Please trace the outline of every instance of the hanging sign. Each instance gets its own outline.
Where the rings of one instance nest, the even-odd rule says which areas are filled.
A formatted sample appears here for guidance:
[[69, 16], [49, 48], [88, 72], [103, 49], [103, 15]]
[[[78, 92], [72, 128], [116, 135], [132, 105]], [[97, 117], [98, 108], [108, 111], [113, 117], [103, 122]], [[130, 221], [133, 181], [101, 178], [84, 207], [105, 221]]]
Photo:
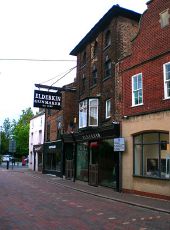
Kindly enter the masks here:
[[34, 107], [43, 108], [54, 109], [59, 110], [61, 109], [61, 105], [62, 93], [60, 92], [53, 92], [37, 90], [34, 90]]

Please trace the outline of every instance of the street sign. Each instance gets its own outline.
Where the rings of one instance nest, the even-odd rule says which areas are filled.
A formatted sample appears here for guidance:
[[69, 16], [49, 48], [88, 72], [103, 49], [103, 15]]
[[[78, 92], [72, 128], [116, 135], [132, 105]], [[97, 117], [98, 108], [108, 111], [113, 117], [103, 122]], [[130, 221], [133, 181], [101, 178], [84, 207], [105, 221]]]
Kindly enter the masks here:
[[9, 140], [9, 152], [11, 153], [15, 153], [16, 151], [16, 141], [14, 139], [10, 139], [12, 140]]
[[122, 152], [125, 151], [125, 139], [123, 138], [114, 138], [114, 151]]

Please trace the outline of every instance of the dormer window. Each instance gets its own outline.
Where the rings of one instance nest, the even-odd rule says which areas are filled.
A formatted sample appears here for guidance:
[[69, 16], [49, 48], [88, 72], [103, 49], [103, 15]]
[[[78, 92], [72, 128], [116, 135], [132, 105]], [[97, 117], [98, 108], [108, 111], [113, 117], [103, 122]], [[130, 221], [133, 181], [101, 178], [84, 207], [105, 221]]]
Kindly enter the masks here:
[[160, 13], [160, 20], [161, 28], [163, 28], [169, 25], [169, 21], [170, 21], [169, 19], [170, 17], [170, 15], [168, 11], [170, 10], [168, 9], [166, 9], [166, 10]]
[[105, 35], [105, 42], [104, 46], [107, 47], [110, 45], [111, 45], [111, 32], [108, 30]]

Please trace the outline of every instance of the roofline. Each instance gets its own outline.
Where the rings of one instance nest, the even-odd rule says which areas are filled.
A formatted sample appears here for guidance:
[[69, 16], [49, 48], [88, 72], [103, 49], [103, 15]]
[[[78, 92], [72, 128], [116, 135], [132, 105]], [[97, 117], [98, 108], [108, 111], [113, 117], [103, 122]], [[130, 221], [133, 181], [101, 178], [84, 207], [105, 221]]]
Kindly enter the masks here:
[[141, 16], [141, 14], [125, 8], [123, 8], [118, 5], [113, 5], [111, 9], [98, 21], [95, 25], [86, 35], [77, 45], [70, 53], [70, 55], [77, 56], [77, 55], [87, 44], [93, 40], [96, 35], [100, 33], [110, 22], [114, 17], [123, 16], [127, 17], [128, 18], [133, 19], [137, 21], [139, 21]]

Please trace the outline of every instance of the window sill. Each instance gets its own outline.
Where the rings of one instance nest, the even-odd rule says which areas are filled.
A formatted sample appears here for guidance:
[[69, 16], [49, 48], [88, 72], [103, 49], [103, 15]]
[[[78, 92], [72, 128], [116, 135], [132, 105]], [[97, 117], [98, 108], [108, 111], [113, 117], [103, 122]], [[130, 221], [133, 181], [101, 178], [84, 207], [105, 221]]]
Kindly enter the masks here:
[[143, 176], [137, 175], [133, 175], [133, 177], [141, 178], [148, 179], [162, 180], [169, 181], [170, 179], [170, 178], [166, 178], [158, 177], [154, 176], [156, 177], [152, 176]]
[[140, 104], [130, 106], [133, 108], [134, 107], [143, 106], [145, 104], [142, 103]]
[[162, 100], [166, 101], [164, 100], [170, 100], [170, 97], [165, 98]]
[[103, 82], [111, 78], [111, 75], [108, 76], [103, 78]]

